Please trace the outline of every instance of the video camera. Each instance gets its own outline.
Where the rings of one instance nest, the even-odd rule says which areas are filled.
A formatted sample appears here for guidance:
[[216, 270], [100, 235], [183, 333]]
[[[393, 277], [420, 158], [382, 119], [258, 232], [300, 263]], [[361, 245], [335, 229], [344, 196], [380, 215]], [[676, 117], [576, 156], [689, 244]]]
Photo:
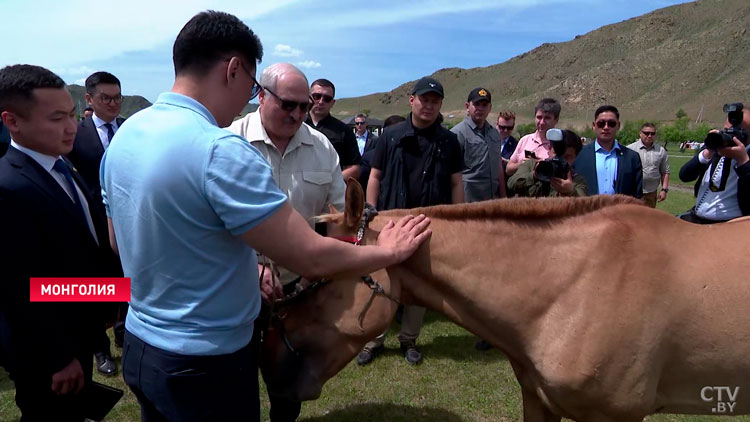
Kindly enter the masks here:
[[741, 126], [743, 119], [743, 103], [724, 104], [723, 110], [726, 114], [731, 127], [715, 132], [708, 133], [704, 141], [705, 147], [715, 151], [721, 148], [735, 146], [733, 139], [735, 136], [743, 145], [747, 145], [748, 139], [748, 134]]
[[546, 131], [546, 137], [550, 142], [555, 155], [551, 158], [538, 162], [535, 172], [536, 179], [548, 184], [552, 177], [564, 179], [568, 177], [569, 167], [568, 163], [563, 157], [567, 149], [567, 145], [564, 139], [564, 135], [562, 129], [553, 128]]

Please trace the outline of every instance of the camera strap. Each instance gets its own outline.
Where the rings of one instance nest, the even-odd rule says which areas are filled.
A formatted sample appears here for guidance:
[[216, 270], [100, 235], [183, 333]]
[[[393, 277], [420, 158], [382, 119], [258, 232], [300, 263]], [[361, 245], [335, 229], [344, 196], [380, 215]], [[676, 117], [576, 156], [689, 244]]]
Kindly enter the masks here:
[[[709, 189], [714, 192], [724, 191], [727, 182], [731, 171], [731, 159], [727, 160], [723, 157], [719, 157], [718, 154], [715, 154], [710, 166], [710, 170]], [[720, 184], [717, 186], [714, 181], [715, 177], [715, 173], [721, 162], [721, 167]]]

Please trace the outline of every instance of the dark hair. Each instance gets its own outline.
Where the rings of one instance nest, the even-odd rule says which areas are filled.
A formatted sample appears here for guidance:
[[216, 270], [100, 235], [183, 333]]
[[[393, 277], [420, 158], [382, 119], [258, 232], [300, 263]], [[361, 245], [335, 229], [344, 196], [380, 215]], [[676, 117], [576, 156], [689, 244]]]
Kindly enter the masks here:
[[539, 111], [546, 113], [552, 113], [556, 119], [558, 119], [561, 111], [561, 107], [560, 103], [556, 100], [552, 98], [544, 98], [538, 102], [534, 110], [535, 114]]
[[93, 112], [94, 111], [92, 107], [89, 106], [87, 107], [82, 111], [86, 112], [84, 111], [89, 111]]
[[263, 49], [259, 39], [251, 29], [235, 16], [227, 13], [209, 10], [199, 13], [189, 20], [181, 30], [176, 39], [173, 48], [173, 61], [176, 75], [187, 73], [200, 77], [205, 76], [216, 63], [227, 58], [232, 54], [239, 54], [254, 66], [262, 60]]
[[23, 64], [19, 64], [3, 67], [0, 71], [0, 112], [9, 110], [26, 118], [28, 112], [36, 102], [33, 92], [36, 89], [48, 88], [61, 89], [65, 89], [65, 83], [59, 76], [45, 68], [38, 66]]
[[384, 122], [383, 128], [402, 122], [407, 120], [403, 116], [397, 115], [392, 115], [388, 117], [387, 117]]
[[326, 88], [331, 88], [332, 90], [332, 96], [335, 97], [335, 87], [333, 83], [329, 80], [323, 78], [315, 80], [311, 85], [311, 88], [317, 85]]
[[654, 124], [650, 122], [646, 122], [642, 124], [641, 129], [648, 127], [655, 129], [655, 124]]
[[620, 117], [620, 115], [618, 110], [615, 106], [609, 105], [603, 105], [596, 109], [596, 110], [594, 114], [594, 120], [596, 120], [599, 115], [605, 112], [611, 112], [615, 114], [618, 121]]
[[112, 74], [104, 71], [100, 71], [92, 74], [86, 79], [85, 84], [86, 91], [88, 94], [93, 96], [95, 94], [96, 88], [99, 84], [115, 84], [119, 87], [121, 87], [120, 80]]
[[566, 143], [566, 148], [574, 148], [576, 152], [576, 156], [582, 149], [583, 145], [580, 136], [573, 131], [567, 129], [563, 131], [563, 138]]

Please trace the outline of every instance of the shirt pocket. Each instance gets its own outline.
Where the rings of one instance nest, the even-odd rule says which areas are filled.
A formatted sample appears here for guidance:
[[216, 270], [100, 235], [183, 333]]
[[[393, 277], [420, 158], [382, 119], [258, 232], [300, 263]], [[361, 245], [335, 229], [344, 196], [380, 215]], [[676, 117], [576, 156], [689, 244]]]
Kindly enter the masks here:
[[[488, 154], [488, 145], [484, 140], [478, 139], [467, 139], [464, 144], [465, 151], [464, 152], [464, 166], [466, 169], [475, 170], [479, 169], [484, 163]], [[450, 157], [442, 157], [445, 159], [450, 159]]]
[[302, 174], [303, 180], [308, 183], [315, 185], [329, 185], [332, 181], [332, 175], [330, 172], [312, 171], [303, 171]]

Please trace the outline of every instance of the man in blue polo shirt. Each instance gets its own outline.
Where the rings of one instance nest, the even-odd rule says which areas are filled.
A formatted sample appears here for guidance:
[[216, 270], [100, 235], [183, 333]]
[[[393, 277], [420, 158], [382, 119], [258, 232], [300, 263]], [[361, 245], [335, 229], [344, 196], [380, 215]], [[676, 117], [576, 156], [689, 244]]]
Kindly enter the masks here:
[[259, 420], [257, 345], [250, 342], [262, 295], [271, 298], [281, 286], [259, 286], [256, 249], [287, 268], [310, 279], [329, 274], [366, 273], [404, 260], [430, 235], [425, 217], [407, 218], [381, 232], [377, 246], [358, 247], [317, 235], [302, 217], [294, 211], [273, 180], [270, 168], [258, 151], [244, 139], [220, 128], [228, 126], [244, 105], [262, 89], [255, 79], [256, 65], [262, 55], [262, 46], [253, 32], [237, 18], [226, 13], [209, 11], [196, 15], [183, 27], [174, 44], [173, 53], [176, 78], [172, 91], [161, 95], [153, 106], [133, 116], [117, 132], [101, 163], [101, 178], [112, 247], [119, 252], [126, 276], [131, 278], [131, 308], [127, 318], [122, 361], [124, 379], [139, 400], [143, 420], [214, 421]]

